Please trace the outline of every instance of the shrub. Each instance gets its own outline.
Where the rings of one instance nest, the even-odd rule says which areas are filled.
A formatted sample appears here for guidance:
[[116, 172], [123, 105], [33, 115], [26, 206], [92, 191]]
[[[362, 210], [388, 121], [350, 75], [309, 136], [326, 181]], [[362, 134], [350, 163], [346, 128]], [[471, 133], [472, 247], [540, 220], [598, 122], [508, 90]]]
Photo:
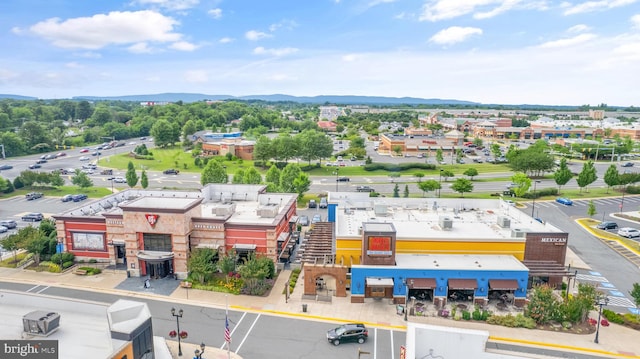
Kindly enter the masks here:
[[466, 321], [471, 320], [471, 313], [469, 311], [465, 310], [463, 310], [462, 313], [462, 319], [466, 320], [468, 320]]
[[604, 317], [608, 320], [613, 323], [620, 324], [624, 324], [625, 322], [624, 317], [618, 313], [604, 308], [602, 313]]
[[557, 196], [558, 194], [558, 189], [556, 188], [545, 188], [532, 192], [534, 191], [524, 193], [521, 197], [523, 198], [530, 199], [542, 197], [547, 196]]
[[69, 268], [74, 265], [74, 262], [72, 261], [65, 261], [67, 262], [63, 262], [63, 269], [65, 269]]
[[626, 192], [629, 194], [640, 194], [640, 186], [629, 186], [626, 188]]
[[526, 317], [520, 313], [515, 316], [511, 314], [503, 315], [497, 315], [491, 316], [486, 319], [488, 324], [500, 325], [510, 327], [518, 327], [523, 328], [532, 329], [536, 327], [535, 321], [531, 318]]
[[93, 264], [97, 263], [97, 260], [93, 258], [89, 260], [89, 263]]
[[436, 168], [435, 164], [419, 163], [372, 163], [366, 164], [363, 168], [367, 171], [385, 170], [387, 171], [396, 172], [414, 169], [431, 170], [435, 170]]

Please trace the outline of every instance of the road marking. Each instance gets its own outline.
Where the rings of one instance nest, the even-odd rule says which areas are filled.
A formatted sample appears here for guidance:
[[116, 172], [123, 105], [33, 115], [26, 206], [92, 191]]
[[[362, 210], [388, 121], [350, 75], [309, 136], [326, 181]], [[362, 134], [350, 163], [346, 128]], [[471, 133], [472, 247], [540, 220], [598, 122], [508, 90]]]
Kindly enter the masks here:
[[390, 330], [390, 334], [391, 348], [392, 348], [391, 353], [391, 359], [395, 359], [395, 350], [393, 349], [394, 347], [393, 332], [394, 331]]
[[[233, 337], [233, 335], [247, 314], [247, 312], [243, 312], [243, 314], [238, 322], [236, 323], [235, 324], [232, 331], [231, 332], [231, 337]], [[227, 344], [226, 341], [220, 346], [220, 349], [224, 349], [225, 345]]]
[[40, 287], [40, 285], [36, 285], [36, 286], [29, 288], [31, 289], [26, 290], [26, 292], [30, 292], [34, 290], [39, 287]]
[[[374, 344], [373, 355], [373, 359], [376, 359], [377, 353], [377, 328], [374, 328]], [[393, 352], [393, 349], [392, 350]]]
[[258, 315], [247, 332], [239, 346], [237, 348], [235, 352], [237, 355], [240, 350], [242, 346], [248, 337], [254, 327], [257, 323], [258, 319], [260, 318], [261, 314], [258, 314]]
[[50, 286], [47, 286], [45, 287], [40, 290], [34, 293], [39, 294], [46, 290], [50, 288]]

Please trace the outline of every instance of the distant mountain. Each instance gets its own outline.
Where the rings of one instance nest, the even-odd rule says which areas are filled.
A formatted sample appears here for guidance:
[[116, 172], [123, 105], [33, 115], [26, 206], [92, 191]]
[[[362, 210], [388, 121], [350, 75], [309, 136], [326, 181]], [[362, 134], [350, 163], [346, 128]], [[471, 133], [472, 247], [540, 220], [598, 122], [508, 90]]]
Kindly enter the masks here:
[[103, 100], [118, 101], [129, 101], [146, 102], [150, 101], [161, 102], [175, 102], [179, 101], [188, 102], [194, 102], [206, 100], [228, 100], [232, 99], [243, 100], [259, 100], [271, 102], [293, 102], [319, 104], [327, 103], [332, 104], [355, 104], [378, 105], [398, 105], [402, 104], [413, 105], [438, 105], [442, 104], [457, 105], [479, 105], [479, 103], [448, 99], [427, 99], [408, 97], [399, 98], [395, 97], [369, 96], [354, 96], [326, 95], [309, 97], [278, 94], [266, 95], [256, 95], [242, 96], [238, 97], [229, 95], [212, 95], [189, 93], [162, 93], [164, 94], [146, 95], [135, 95], [110, 97], [90, 96], [81, 96], [73, 97], [74, 100], [103, 101]]
[[24, 100], [36, 100], [39, 98], [34, 97], [24, 96], [8, 94], [0, 94], [0, 99], [5, 99]]

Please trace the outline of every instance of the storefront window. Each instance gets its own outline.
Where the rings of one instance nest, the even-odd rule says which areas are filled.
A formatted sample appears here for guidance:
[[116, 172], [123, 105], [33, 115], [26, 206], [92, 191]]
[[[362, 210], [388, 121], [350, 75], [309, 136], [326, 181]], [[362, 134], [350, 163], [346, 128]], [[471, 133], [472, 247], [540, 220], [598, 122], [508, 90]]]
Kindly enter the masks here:
[[143, 233], [144, 246], [144, 250], [151, 251], [157, 251], [172, 252], [172, 243], [170, 234], [163, 234]]
[[104, 233], [85, 233], [76, 232], [72, 233], [73, 247], [74, 250], [105, 250]]

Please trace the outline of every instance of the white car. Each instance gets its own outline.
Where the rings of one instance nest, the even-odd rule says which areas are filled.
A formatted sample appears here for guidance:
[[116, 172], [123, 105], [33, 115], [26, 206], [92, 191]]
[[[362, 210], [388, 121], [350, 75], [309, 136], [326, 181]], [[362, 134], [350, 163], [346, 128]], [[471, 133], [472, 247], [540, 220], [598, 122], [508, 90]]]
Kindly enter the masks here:
[[126, 183], [126, 179], [123, 177], [115, 177], [113, 180], [113, 182], [118, 183]]
[[8, 231], [8, 228], [4, 226], [0, 226], [0, 233], [4, 233]]
[[623, 227], [625, 228], [620, 228], [617, 233], [619, 235], [623, 237], [629, 238], [640, 237], [640, 230], [633, 228], [627, 227]]
[[81, 161], [89, 161], [90, 159], [91, 158], [87, 156], [83, 156], [78, 159]]

